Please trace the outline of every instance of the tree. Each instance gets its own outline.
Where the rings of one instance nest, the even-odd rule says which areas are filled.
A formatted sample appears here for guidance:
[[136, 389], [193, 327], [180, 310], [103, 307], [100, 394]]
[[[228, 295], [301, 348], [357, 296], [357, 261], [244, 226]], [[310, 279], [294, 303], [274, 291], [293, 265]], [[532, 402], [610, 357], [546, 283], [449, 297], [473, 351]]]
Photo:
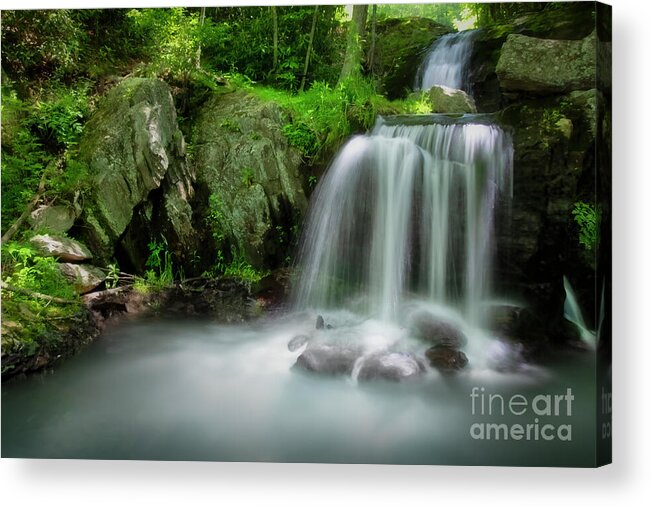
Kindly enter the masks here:
[[314, 12], [309, 40], [303, 71], [303, 73], [300, 86], [299, 91], [303, 91], [305, 85], [307, 73], [309, 65], [310, 57], [312, 51], [315, 31], [318, 13], [319, 7], [318, 5], [314, 7]]
[[272, 72], [276, 72], [278, 65], [278, 21], [277, 10], [275, 6], [271, 6], [270, 9], [271, 9], [273, 25], [273, 61]]
[[374, 61], [374, 57], [376, 44], [377, 32], [376, 34], [377, 16], [377, 4], [373, 4], [371, 19], [371, 38], [368, 57], [368, 68], [371, 73], [373, 73]]
[[339, 80], [339, 84], [351, 76], [360, 72], [363, 51], [362, 46], [362, 42], [365, 35], [365, 29], [368, 10], [368, 5], [362, 5], [354, 4], [352, 12], [352, 17], [348, 24], [347, 39], [347, 43], [343, 66]]

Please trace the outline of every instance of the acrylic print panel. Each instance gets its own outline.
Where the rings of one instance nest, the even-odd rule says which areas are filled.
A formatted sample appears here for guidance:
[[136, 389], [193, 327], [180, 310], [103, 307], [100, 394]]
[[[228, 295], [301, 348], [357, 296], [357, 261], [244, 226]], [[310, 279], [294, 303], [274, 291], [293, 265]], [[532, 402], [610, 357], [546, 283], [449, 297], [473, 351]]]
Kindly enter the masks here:
[[2, 451], [3, 457], [593, 467], [610, 462], [610, 128], [610, 7], [595, 2], [309, 6], [3, 11], [3, 96]]

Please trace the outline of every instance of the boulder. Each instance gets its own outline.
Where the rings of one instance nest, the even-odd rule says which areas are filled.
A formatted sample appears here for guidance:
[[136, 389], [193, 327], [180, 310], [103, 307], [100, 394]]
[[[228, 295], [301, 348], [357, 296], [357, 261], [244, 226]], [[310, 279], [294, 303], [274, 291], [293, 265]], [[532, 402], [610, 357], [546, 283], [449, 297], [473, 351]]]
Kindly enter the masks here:
[[595, 87], [596, 72], [597, 39], [595, 31], [585, 38], [577, 41], [542, 39], [516, 34], [510, 34], [503, 45], [496, 69], [501, 88], [510, 91], [522, 91], [540, 94], [564, 93], [574, 90], [587, 90]]
[[[230, 93], [216, 94], [203, 105], [195, 126], [195, 164], [207, 211], [205, 220], [213, 232], [206, 244], [239, 257], [258, 268], [276, 265], [286, 258], [289, 245], [296, 239], [297, 227], [307, 207], [307, 200], [303, 190], [300, 170], [302, 159], [298, 150], [291, 146], [283, 133], [284, 113], [276, 103], [265, 101], [243, 90]], [[215, 246], [215, 236], [219, 244]]]
[[298, 357], [295, 366], [310, 372], [326, 375], [351, 375], [356, 361], [361, 354], [361, 349], [336, 344], [332, 345], [322, 344], [310, 344], [306, 350]]
[[33, 229], [38, 230], [44, 229], [50, 232], [61, 234], [66, 232], [72, 228], [77, 217], [75, 210], [71, 207], [62, 205], [37, 207], [29, 216], [29, 222]]
[[174, 103], [168, 84], [156, 79], [128, 78], [112, 89], [99, 104], [97, 110], [87, 123], [79, 147], [78, 161], [87, 165], [91, 180], [91, 190], [85, 201], [80, 231], [88, 245], [101, 261], [107, 262], [119, 252], [124, 268], [141, 271], [149, 254], [147, 244], [152, 240], [160, 240], [160, 235], [152, 236], [152, 229], [163, 235], [176, 260], [181, 260], [195, 249], [196, 234], [191, 223], [192, 213], [189, 202], [193, 194], [194, 175], [186, 160], [185, 142], [178, 127]]
[[84, 294], [91, 291], [100, 285], [105, 280], [106, 276], [99, 268], [89, 265], [66, 263], [61, 263], [57, 265], [63, 274], [73, 285], [76, 291], [80, 294]]
[[432, 87], [428, 92], [432, 107], [432, 113], [476, 113], [477, 111], [474, 101], [468, 94], [461, 90], [451, 88], [437, 85]]
[[424, 371], [420, 363], [412, 355], [404, 353], [392, 352], [392, 353], [373, 355], [363, 359], [356, 378], [361, 381], [383, 380], [396, 381], [400, 381], [417, 377]]
[[86, 246], [80, 242], [73, 239], [62, 236], [58, 236], [47, 234], [34, 236], [28, 241], [33, 245], [40, 255], [48, 257], [57, 257], [60, 261], [67, 262], [82, 262], [90, 260], [93, 258], [92, 254]]
[[468, 359], [464, 352], [450, 347], [440, 346], [435, 346], [426, 350], [425, 354], [430, 363], [430, 365], [445, 374], [458, 371], [466, 367], [468, 363]]
[[411, 90], [419, 64], [434, 41], [443, 35], [454, 31], [449, 27], [439, 24], [428, 18], [411, 17], [398, 19], [392, 18], [378, 21], [376, 30], [377, 36], [373, 58], [373, 74], [378, 77], [381, 87], [388, 98], [393, 99], [405, 97]]
[[454, 323], [443, 320], [430, 312], [423, 310], [419, 310], [412, 315], [410, 319], [410, 330], [413, 336], [434, 345], [456, 348], [462, 347], [466, 344], [467, 340], [464, 334]]
[[289, 341], [287, 346], [289, 351], [293, 352], [297, 350], [306, 344], [309, 340], [309, 336], [305, 335], [297, 335]]

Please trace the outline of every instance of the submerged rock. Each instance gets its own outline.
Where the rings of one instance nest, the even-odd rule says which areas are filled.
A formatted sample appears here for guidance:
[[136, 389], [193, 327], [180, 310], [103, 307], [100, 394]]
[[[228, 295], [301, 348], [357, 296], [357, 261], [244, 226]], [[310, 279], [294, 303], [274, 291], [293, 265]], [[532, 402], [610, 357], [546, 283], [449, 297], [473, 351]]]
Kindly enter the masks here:
[[370, 381], [380, 379], [394, 381], [400, 381], [417, 377], [424, 371], [422, 365], [410, 354], [394, 352], [395, 353], [380, 354], [361, 359], [362, 363], [358, 370], [357, 379], [361, 381]]
[[316, 321], [316, 328], [317, 330], [324, 329], [325, 325], [323, 317], [320, 315], [318, 315]]
[[410, 327], [411, 331], [415, 337], [433, 344], [446, 347], [457, 348], [463, 347], [466, 343], [467, 339], [463, 332], [454, 324], [448, 321], [443, 320], [424, 309], [413, 314], [411, 318]]
[[468, 359], [464, 352], [450, 347], [440, 346], [435, 346], [428, 349], [425, 354], [430, 363], [431, 366], [437, 369], [442, 373], [450, 373], [458, 371], [466, 367], [468, 363]]
[[304, 345], [309, 342], [309, 336], [305, 335], [299, 335], [294, 337], [289, 341], [287, 346], [289, 351], [293, 352], [297, 350]]
[[48, 257], [55, 257], [64, 262], [80, 262], [87, 261], [92, 259], [92, 254], [86, 246], [80, 242], [63, 236], [48, 235], [38, 235], [34, 236], [30, 239], [30, 243], [35, 247], [39, 254]]
[[330, 345], [321, 344], [317, 345], [310, 345], [297, 359], [295, 366], [310, 372], [328, 375], [351, 375], [356, 361], [361, 354], [361, 350], [357, 348], [338, 345]]

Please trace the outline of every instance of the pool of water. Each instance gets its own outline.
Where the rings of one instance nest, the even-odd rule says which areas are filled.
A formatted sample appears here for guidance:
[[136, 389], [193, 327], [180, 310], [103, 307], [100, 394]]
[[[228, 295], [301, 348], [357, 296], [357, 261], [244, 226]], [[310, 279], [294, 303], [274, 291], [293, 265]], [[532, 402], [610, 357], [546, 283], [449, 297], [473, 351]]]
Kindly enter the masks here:
[[[386, 381], [357, 382], [352, 377], [323, 377], [292, 368], [302, 349], [288, 350], [287, 343], [298, 334], [314, 335], [314, 314], [299, 314], [232, 327], [199, 321], [144, 321], [126, 324], [105, 334], [79, 354], [62, 362], [55, 370], [2, 384], [2, 457], [118, 459], [431, 464], [485, 464], [587, 466], [593, 463], [595, 432], [594, 356], [590, 353], [579, 354], [545, 368], [523, 367], [505, 374], [481, 365], [469, 353], [471, 368], [454, 376], [443, 376], [431, 368], [416, 379], [397, 383]], [[478, 397], [473, 415], [471, 392], [498, 393], [505, 400], [518, 393], [530, 402], [538, 394], [562, 395], [570, 388], [574, 397], [571, 415], [545, 416], [479, 413]], [[473, 423], [533, 423], [535, 416], [542, 424], [571, 424], [572, 440], [477, 440], [470, 435]], [[384, 347], [381, 325], [361, 323], [356, 331], [373, 335], [367, 340]], [[498, 397], [491, 406], [498, 413], [500, 406]], [[336, 321], [336, 316], [326, 316], [326, 321]]]

